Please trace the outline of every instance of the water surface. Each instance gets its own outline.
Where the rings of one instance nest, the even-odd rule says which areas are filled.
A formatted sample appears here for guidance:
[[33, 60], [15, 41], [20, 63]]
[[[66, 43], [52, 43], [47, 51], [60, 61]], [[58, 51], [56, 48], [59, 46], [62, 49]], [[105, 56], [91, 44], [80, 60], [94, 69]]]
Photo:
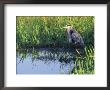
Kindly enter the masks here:
[[26, 50], [18, 50], [16, 56], [17, 54], [16, 65], [16, 73], [19, 74], [71, 74], [72, 71], [74, 66], [74, 58], [75, 60], [74, 55], [74, 50], [61, 48], [52, 49], [48, 48], [38, 48], [40, 49]]

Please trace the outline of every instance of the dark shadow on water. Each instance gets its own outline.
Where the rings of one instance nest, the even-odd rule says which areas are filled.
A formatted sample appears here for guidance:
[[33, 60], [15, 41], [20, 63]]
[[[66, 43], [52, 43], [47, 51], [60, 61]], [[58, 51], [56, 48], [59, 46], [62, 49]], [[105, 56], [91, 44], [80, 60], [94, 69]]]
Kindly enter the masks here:
[[76, 55], [75, 53], [76, 53], [74, 49], [68, 48], [64, 49], [66, 48], [42, 48], [36, 49], [32, 48], [34, 49], [18, 50], [17, 49], [16, 59], [17, 63], [16, 64], [16, 73], [19, 74], [71, 74], [72, 71], [74, 67], [74, 63]]

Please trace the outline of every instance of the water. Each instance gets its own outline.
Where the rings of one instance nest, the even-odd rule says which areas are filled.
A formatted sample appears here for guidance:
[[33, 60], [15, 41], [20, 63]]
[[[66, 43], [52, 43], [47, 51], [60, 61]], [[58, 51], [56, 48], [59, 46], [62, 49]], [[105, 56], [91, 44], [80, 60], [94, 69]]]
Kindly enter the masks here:
[[72, 50], [60, 48], [55, 49], [45, 48], [39, 48], [41, 49], [25, 50], [21, 50], [17, 51], [16, 57], [17, 55], [16, 62], [17, 62], [16, 65], [17, 69], [16, 67], [16, 73], [19, 74], [71, 74], [72, 71], [74, 66], [74, 54]]

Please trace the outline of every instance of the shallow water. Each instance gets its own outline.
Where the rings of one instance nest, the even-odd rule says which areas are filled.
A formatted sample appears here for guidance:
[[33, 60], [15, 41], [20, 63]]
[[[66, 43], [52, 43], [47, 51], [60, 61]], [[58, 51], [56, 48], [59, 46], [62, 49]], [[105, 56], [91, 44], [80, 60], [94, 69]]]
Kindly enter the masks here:
[[59, 48], [55, 49], [45, 48], [39, 48], [41, 49], [25, 50], [21, 50], [17, 51], [16, 57], [17, 55], [16, 62], [17, 62], [16, 65], [17, 69], [16, 67], [16, 74], [71, 74], [72, 71], [74, 66], [74, 53], [73, 53], [74, 51], [72, 50]]

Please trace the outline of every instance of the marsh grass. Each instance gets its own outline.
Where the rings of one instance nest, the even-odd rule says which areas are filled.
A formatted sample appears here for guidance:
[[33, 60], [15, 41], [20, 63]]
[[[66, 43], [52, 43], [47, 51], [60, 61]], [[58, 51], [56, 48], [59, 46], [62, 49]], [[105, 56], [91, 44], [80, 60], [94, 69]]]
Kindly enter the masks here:
[[76, 51], [78, 56], [77, 56], [75, 61], [74, 64], [75, 65], [73, 70], [72, 73], [77, 74], [94, 74], [94, 17], [92, 16], [17, 16], [16, 19], [16, 45], [17, 49], [26, 49], [35, 47], [39, 48], [40, 47], [67, 47], [69, 46], [67, 38], [67, 32], [62, 28], [66, 25], [71, 25], [80, 33], [83, 38], [85, 45], [85, 50], [84, 48], [85, 53], [83, 56], [78, 53], [78, 51]]
[[74, 62], [74, 68], [72, 72], [72, 73], [77, 74], [94, 74], [95, 73], [94, 68], [95, 64], [93, 63], [95, 62], [94, 59], [94, 51], [93, 47], [85, 47], [85, 54], [83, 56], [79, 55], [79, 52], [78, 55], [80, 56], [77, 56], [75, 61]]

